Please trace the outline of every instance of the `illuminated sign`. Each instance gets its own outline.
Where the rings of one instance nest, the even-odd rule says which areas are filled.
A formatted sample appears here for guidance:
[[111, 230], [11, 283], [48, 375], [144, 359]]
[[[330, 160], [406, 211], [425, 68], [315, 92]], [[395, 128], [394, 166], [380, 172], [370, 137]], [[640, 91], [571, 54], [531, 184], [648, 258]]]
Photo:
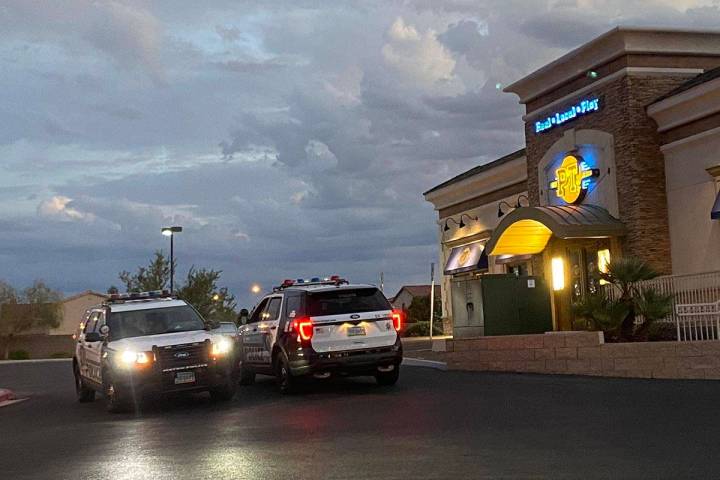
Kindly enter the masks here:
[[589, 187], [592, 178], [599, 176], [599, 169], [590, 169], [580, 156], [570, 154], [565, 156], [560, 167], [555, 170], [555, 180], [550, 183], [550, 189], [555, 191], [556, 196], [567, 203], [572, 204], [578, 203], [582, 201]]
[[600, 100], [597, 98], [581, 100], [578, 104], [570, 107], [566, 111], [557, 112], [549, 116], [542, 120], [535, 122], [535, 133], [543, 132], [563, 124], [580, 116], [593, 112], [598, 111], [600, 107]]

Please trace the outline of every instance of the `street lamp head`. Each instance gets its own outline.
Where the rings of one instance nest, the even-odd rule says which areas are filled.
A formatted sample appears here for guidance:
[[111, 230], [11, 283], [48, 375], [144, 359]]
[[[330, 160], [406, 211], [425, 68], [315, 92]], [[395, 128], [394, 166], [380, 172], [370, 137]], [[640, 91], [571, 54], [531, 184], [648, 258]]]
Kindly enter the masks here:
[[251, 292], [254, 294], [259, 294], [261, 291], [261, 287], [257, 284], [255, 284], [251, 286]]
[[183, 231], [181, 226], [172, 226], [170, 227], [164, 227], [161, 229], [161, 233], [165, 236], [171, 236], [175, 233], [179, 233]]

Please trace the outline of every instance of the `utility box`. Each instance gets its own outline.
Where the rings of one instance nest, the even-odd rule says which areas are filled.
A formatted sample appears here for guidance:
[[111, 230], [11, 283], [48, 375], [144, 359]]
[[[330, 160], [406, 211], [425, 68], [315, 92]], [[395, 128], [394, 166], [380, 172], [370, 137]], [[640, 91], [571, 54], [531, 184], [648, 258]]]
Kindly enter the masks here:
[[457, 278], [452, 281], [453, 318], [454, 322], [453, 334], [454, 338], [542, 333], [553, 330], [550, 293], [544, 278], [533, 276], [518, 276], [511, 274], [500, 275], [484, 275], [472, 278]]

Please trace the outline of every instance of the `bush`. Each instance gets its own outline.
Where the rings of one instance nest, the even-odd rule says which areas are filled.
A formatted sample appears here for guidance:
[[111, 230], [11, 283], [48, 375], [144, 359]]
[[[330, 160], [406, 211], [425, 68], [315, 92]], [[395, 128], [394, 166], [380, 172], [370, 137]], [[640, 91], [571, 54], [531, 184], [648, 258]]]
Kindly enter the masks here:
[[658, 322], [650, 325], [647, 336], [648, 341], [677, 341], [677, 329], [676, 325], [671, 323], [665, 322]]
[[17, 350], [15, 351], [11, 351], [8, 356], [9, 361], [10, 360], [26, 360], [30, 358], [30, 356], [28, 352], [24, 350]]
[[56, 352], [51, 355], [51, 358], [55, 359], [68, 358], [72, 358], [72, 354], [67, 352]]
[[[423, 322], [418, 322], [410, 324], [406, 327], [402, 333], [406, 337], [429, 336], [430, 332], [430, 321], [425, 321]], [[433, 335], [443, 335], [442, 322], [434, 322], [433, 327]]]

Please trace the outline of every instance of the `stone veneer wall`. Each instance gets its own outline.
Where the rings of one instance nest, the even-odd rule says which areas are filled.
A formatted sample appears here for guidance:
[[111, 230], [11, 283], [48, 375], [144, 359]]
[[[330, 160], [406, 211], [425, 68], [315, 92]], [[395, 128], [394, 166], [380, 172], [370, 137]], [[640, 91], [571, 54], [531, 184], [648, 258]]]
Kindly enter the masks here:
[[678, 379], [720, 379], [720, 341], [688, 342], [604, 343], [603, 332], [550, 332], [545, 334], [439, 340], [434, 343], [433, 350], [447, 352], [445, 356], [449, 368], [465, 370], [557, 374], [567, 374], [618, 377]]
[[[601, 97], [603, 104], [600, 111], [577, 119], [562, 127], [557, 127], [547, 132], [536, 134], [533, 129], [534, 116], [526, 122], [525, 132], [527, 152], [529, 204], [539, 206], [538, 164], [548, 149], [570, 129], [597, 129], [614, 135], [616, 171], [620, 219], [628, 226], [628, 233], [623, 244], [623, 253], [643, 258], [663, 274], [671, 273], [670, 245], [665, 182], [664, 159], [660, 149], [660, 141], [655, 122], [646, 115], [645, 107], [651, 102], [680, 84], [692, 76], [671, 75], [623, 76], [581, 96], [586, 97], [593, 95]], [[574, 98], [563, 105], [556, 106], [553, 110], [559, 110], [574, 103], [578, 98]]]

